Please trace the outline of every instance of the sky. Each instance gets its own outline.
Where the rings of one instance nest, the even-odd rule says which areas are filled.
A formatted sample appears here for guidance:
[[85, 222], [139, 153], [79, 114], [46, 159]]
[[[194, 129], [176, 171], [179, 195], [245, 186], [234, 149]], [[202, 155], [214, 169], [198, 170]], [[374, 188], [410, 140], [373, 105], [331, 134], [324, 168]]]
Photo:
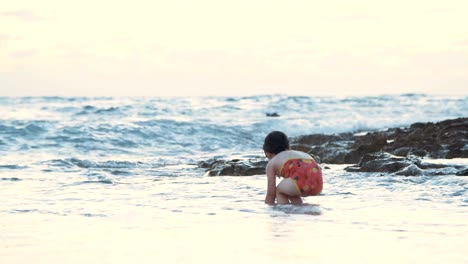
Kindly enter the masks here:
[[120, 0], [85, 0], [75, 1], [53, 0], [0, 0], [0, 96], [168, 96], [282, 94], [301, 95], [367, 95], [409, 93], [422, 93], [452, 95], [468, 95], [468, 2], [464, 0], [329, 0], [325, 1], [305, 0]]

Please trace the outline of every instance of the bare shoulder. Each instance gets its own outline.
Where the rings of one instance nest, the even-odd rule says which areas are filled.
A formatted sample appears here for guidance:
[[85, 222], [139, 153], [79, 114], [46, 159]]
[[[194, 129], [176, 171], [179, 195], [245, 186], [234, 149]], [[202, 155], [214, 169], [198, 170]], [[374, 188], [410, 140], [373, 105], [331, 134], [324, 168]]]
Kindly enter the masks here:
[[267, 164], [267, 170], [274, 170], [275, 172], [275, 174], [280, 166], [280, 165], [282, 158], [277, 155], [271, 159]]
[[308, 154], [304, 152], [292, 150], [287, 150], [277, 154], [274, 158], [270, 160], [269, 165], [274, 167], [275, 171], [276, 171], [282, 167], [284, 163], [291, 159], [308, 159], [312, 157]]
[[288, 150], [282, 152], [277, 155], [283, 162], [283, 163], [290, 159], [308, 159], [312, 157], [308, 154], [304, 152], [295, 150]]

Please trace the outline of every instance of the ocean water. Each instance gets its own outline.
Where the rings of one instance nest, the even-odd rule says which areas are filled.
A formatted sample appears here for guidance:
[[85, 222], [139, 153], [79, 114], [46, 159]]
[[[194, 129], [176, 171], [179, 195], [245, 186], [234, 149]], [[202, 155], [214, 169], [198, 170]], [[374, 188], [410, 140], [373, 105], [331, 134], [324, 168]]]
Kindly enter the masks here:
[[[409, 177], [367, 173], [350, 173], [343, 170], [346, 165], [324, 164], [324, 190], [320, 196], [305, 198], [305, 206], [284, 205], [268, 206], [263, 203], [266, 187], [265, 175], [242, 177], [207, 177], [196, 162], [212, 158], [261, 157], [263, 137], [272, 130], [281, 130], [292, 136], [316, 133], [360, 132], [468, 116], [468, 97], [448, 97], [417, 94], [372, 97], [294, 97], [283, 95], [240, 97], [192, 97], [156, 98], [0, 97], [0, 263], [243, 263], [449, 263], [468, 263], [468, 178], [454, 175], [431, 177], [425, 176]], [[435, 161], [468, 166], [467, 159]], [[276, 112], [280, 117], [267, 117]]]

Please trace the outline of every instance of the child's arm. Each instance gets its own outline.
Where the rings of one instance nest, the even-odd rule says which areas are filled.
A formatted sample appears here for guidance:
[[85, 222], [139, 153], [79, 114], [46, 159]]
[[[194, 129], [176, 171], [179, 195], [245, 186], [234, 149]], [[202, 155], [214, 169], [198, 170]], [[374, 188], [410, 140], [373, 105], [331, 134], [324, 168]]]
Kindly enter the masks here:
[[265, 203], [268, 204], [273, 204], [275, 203], [276, 195], [276, 177], [274, 167], [271, 161], [267, 165], [266, 169], [267, 179], [267, 191], [265, 199]]

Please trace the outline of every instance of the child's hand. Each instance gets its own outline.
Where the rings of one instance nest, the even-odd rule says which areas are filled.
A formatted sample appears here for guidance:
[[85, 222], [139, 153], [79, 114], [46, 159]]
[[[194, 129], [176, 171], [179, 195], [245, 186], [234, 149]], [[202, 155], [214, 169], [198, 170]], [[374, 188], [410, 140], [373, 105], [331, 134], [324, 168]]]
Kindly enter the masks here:
[[265, 199], [265, 203], [269, 205], [271, 205], [275, 204], [275, 198], [274, 196], [272, 197], [268, 195], [267, 195]]

